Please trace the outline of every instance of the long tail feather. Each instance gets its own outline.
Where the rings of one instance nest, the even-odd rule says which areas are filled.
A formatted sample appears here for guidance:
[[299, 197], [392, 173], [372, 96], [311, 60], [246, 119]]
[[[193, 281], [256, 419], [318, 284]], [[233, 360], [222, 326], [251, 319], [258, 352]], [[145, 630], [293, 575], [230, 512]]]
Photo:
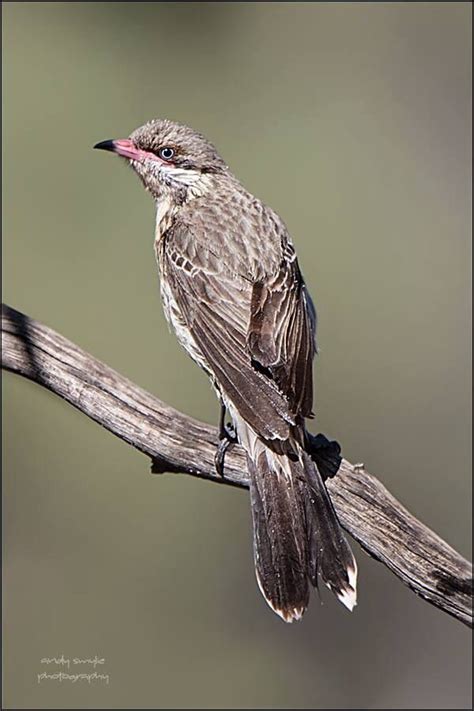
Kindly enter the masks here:
[[356, 603], [356, 586], [357, 568], [355, 560], [341, 528], [327, 491], [315, 464], [298, 445], [294, 445], [299, 457], [294, 459], [285, 454], [277, 454], [260, 442], [252, 449], [252, 455], [248, 454], [248, 464], [251, 481], [250, 490], [254, 532], [254, 555], [257, 580], [262, 593], [270, 606], [284, 621], [291, 622], [301, 618], [308, 604], [309, 596], [309, 583], [317, 587], [318, 573], [324, 582], [351, 611]]

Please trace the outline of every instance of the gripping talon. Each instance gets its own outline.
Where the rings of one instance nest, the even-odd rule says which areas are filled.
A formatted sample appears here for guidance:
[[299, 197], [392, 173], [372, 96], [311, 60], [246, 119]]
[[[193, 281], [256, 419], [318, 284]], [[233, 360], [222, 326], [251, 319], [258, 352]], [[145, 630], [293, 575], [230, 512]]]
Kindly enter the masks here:
[[306, 436], [305, 449], [317, 466], [323, 481], [335, 476], [338, 472], [342, 461], [340, 445], [335, 441], [328, 440], [323, 434], [313, 435], [306, 431]]
[[220, 441], [214, 457], [216, 472], [222, 478], [224, 478], [224, 468], [225, 456], [227, 452], [237, 441], [235, 429], [231, 423], [225, 423], [225, 406], [221, 404], [221, 408], [219, 420], [219, 439]]

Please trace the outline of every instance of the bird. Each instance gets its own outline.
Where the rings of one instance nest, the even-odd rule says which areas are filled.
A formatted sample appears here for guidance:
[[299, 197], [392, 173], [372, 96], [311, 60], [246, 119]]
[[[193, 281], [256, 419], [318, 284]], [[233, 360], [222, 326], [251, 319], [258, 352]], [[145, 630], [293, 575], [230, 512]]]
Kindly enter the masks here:
[[[227, 447], [237, 440], [246, 452], [253, 528], [253, 554], [257, 584], [271, 609], [287, 623], [300, 620], [308, 606], [311, 587], [318, 588], [319, 577], [351, 612], [356, 603], [357, 566], [315, 460], [311, 457], [306, 419], [313, 417], [313, 360], [316, 353], [316, 312], [301, 272], [293, 243], [285, 224], [278, 214], [249, 192], [232, 172], [211, 142], [204, 135], [182, 123], [162, 118], [151, 120], [132, 132], [128, 138], [100, 141], [93, 148], [114, 152], [128, 163], [157, 204], [154, 244], [164, 313], [181, 346], [207, 374], [220, 402], [220, 442], [216, 455], [216, 469], [225, 476], [223, 461]], [[232, 420], [230, 425], [224, 424], [226, 411]]]

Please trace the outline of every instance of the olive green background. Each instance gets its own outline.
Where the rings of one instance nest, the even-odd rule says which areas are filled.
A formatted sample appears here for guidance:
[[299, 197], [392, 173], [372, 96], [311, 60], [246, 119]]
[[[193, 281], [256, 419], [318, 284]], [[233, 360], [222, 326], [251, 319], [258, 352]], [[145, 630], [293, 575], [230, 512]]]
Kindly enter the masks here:
[[[116, 157], [91, 150], [95, 141], [127, 135], [151, 117], [167, 117], [188, 123], [211, 138], [244, 185], [282, 214], [296, 243], [302, 268], [318, 309], [321, 352], [316, 364], [317, 430], [339, 439], [348, 459], [364, 462], [406, 506], [466, 556], [470, 557], [470, 105], [471, 9], [469, 3], [6, 3], [3, 8], [4, 301], [49, 325], [175, 407], [213, 423], [218, 406], [205, 377], [180, 349], [163, 321], [153, 251], [154, 205], [131, 172]], [[303, 623], [287, 627], [266, 607], [253, 577], [248, 493], [178, 475], [151, 476], [147, 459], [38, 386], [7, 373], [4, 380], [4, 703], [8, 708], [469, 708], [471, 703], [470, 630], [420, 599], [354, 544], [360, 568], [359, 604], [352, 616], [325, 591], [315, 595]], [[103, 657], [111, 683], [37, 681], [42, 657]]]

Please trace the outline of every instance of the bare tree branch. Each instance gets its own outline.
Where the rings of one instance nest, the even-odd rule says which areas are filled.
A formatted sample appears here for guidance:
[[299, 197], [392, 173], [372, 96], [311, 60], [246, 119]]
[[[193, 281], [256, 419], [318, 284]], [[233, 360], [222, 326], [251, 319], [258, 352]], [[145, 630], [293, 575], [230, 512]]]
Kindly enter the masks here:
[[[225, 479], [221, 479], [215, 472], [214, 457], [217, 444], [217, 432], [214, 428], [184, 415], [151, 395], [49, 328], [7, 306], [2, 304], [2, 367], [37, 382], [61, 397], [114, 434], [151, 458], [154, 472], [180, 472], [227, 484], [244, 487], [248, 485], [245, 458], [242, 450], [236, 446], [226, 457]], [[376, 478], [360, 467], [343, 460], [339, 473], [327, 485], [342, 525], [363, 547], [370, 555], [382, 562], [418, 595], [472, 627], [472, 565], [405, 509]]]

